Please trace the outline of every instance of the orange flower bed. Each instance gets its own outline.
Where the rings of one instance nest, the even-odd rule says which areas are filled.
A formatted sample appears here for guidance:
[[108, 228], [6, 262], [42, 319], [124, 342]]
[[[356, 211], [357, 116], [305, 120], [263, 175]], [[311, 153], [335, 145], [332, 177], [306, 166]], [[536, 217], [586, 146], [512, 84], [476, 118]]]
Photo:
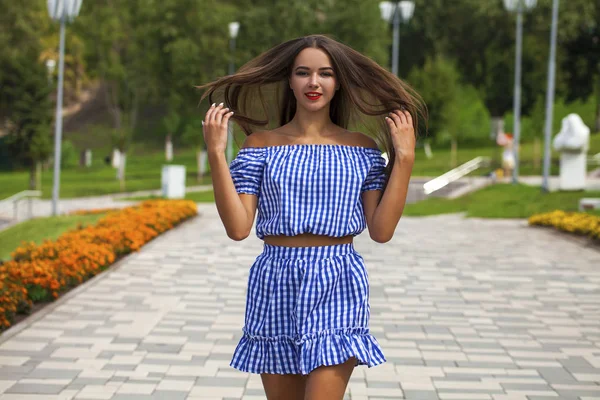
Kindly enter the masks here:
[[9, 327], [17, 313], [27, 313], [35, 302], [51, 301], [67, 291], [106, 269], [119, 257], [138, 250], [146, 243], [185, 220], [198, 214], [196, 204], [188, 200], [149, 200], [134, 206], [111, 212], [98, 221], [96, 225], [69, 231], [53, 241], [48, 240], [41, 244], [25, 243], [11, 254], [12, 260], [0, 265], [0, 330]]

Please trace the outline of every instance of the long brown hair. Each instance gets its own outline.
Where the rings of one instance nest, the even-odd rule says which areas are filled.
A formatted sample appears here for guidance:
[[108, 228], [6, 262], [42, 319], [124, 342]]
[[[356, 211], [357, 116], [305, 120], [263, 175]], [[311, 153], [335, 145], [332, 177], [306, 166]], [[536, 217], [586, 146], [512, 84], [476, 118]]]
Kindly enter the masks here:
[[[383, 146], [388, 155], [389, 160], [386, 172], [388, 179], [395, 160], [395, 151], [384, 118], [367, 118], [384, 116], [393, 111], [402, 108], [409, 111], [413, 118], [415, 136], [419, 131], [419, 121], [427, 123], [427, 109], [421, 97], [407, 84], [369, 58], [347, 46], [323, 35], [310, 35], [282, 43], [265, 52], [242, 66], [235, 74], [223, 77], [215, 81], [198, 87], [206, 90], [201, 99], [208, 97], [209, 103], [215, 102], [214, 97], [221, 99], [230, 110], [234, 111], [233, 120], [238, 123], [248, 136], [259, 128], [283, 126], [292, 120], [296, 111], [296, 99], [288, 84], [296, 56], [305, 48], [320, 48], [329, 55], [340, 87], [331, 101], [329, 114], [333, 123], [345, 129], [351, 124], [360, 124], [365, 133], [373, 137], [379, 146]], [[278, 118], [278, 124], [274, 124], [273, 120]]]

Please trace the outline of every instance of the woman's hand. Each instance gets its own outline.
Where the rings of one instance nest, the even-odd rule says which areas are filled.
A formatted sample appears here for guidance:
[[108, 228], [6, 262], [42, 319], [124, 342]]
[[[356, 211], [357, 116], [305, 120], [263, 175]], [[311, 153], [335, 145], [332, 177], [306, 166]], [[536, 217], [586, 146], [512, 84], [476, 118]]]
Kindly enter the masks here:
[[413, 122], [411, 114], [405, 110], [396, 110], [385, 117], [396, 154], [396, 158], [408, 159], [412, 158], [414, 160], [416, 140], [414, 132]]
[[207, 149], [210, 152], [225, 152], [228, 136], [228, 122], [233, 113], [227, 108], [223, 108], [223, 103], [218, 104], [216, 107], [214, 103], [207, 111], [204, 121], [202, 121], [203, 129], [203, 133]]

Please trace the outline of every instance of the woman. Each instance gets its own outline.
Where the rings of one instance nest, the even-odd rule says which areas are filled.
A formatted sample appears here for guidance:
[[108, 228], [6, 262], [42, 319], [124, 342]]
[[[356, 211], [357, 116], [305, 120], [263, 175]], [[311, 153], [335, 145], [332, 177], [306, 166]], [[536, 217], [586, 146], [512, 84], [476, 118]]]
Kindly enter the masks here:
[[[258, 208], [256, 233], [264, 242], [264, 249], [250, 268], [244, 331], [230, 364], [239, 370], [260, 374], [268, 399], [342, 399], [353, 368], [357, 365], [375, 366], [385, 361], [383, 353], [368, 328], [369, 313], [367, 272], [362, 258], [353, 248], [352, 239], [367, 227], [372, 240], [383, 243], [391, 239], [403, 211], [413, 164], [417, 116], [425, 117], [424, 104], [409, 86], [365, 56], [325, 36], [312, 35], [280, 44], [243, 66], [239, 72], [203, 86], [211, 104], [213, 96], [223, 97], [224, 103], [212, 105], [206, 114], [203, 125], [217, 209], [229, 237], [237, 241], [248, 237]], [[227, 125], [232, 118], [245, 130], [247, 137], [236, 158], [228, 166], [224, 154], [227, 142]], [[361, 123], [368, 132], [368, 122], [390, 157], [387, 165], [375, 141], [365, 134], [346, 130], [350, 123]], [[257, 130], [270, 124], [270, 129]]]

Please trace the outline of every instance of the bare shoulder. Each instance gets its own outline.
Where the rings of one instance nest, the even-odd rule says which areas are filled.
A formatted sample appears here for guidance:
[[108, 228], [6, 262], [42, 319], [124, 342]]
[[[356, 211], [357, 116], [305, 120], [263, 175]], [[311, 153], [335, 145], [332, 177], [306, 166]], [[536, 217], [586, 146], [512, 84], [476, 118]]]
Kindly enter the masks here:
[[257, 131], [247, 136], [241, 148], [263, 147], [267, 147], [269, 145], [270, 131]]
[[360, 132], [356, 132], [348, 131], [348, 134], [350, 134], [352, 139], [353, 143], [352, 145], [356, 146], [369, 148], [373, 148], [377, 149], [379, 147], [378, 146], [374, 139]]

